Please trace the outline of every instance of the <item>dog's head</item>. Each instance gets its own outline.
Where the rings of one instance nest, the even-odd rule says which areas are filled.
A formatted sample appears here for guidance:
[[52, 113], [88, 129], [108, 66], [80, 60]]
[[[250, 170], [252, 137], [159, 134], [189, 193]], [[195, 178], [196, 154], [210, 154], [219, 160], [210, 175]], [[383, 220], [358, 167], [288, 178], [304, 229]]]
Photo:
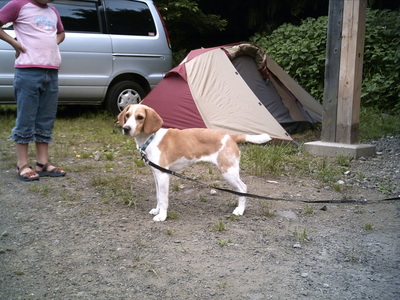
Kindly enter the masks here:
[[137, 136], [143, 132], [147, 134], [151, 134], [155, 132], [161, 128], [163, 121], [161, 117], [151, 108], [145, 105], [139, 104], [134, 104], [128, 106], [118, 115], [117, 124], [121, 126], [124, 134], [133, 137]]

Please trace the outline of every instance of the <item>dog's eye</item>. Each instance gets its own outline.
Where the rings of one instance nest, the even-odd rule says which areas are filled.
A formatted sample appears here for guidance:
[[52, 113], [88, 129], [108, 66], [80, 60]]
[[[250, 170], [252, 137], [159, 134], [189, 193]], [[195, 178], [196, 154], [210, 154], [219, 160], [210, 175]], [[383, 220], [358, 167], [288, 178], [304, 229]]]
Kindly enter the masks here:
[[142, 120], [145, 118], [143, 116], [139, 115], [138, 115], [136, 119], [138, 120]]
[[127, 119], [132, 115], [130, 113], [126, 113], [126, 115], [125, 115]]

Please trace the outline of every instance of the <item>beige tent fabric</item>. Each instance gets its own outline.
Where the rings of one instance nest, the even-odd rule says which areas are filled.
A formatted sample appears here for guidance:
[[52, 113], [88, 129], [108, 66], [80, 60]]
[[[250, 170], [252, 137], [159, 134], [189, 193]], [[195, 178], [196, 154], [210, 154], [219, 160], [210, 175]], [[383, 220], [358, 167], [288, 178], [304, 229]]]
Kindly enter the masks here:
[[[275, 75], [285, 86], [301, 103], [314, 120], [321, 122], [323, 113], [323, 107], [291, 77], [277, 64], [274, 60], [267, 56], [267, 64], [269, 71]], [[284, 104], [287, 106], [289, 105], [286, 103]]]
[[292, 94], [287, 92], [276, 80], [273, 76], [270, 76], [270, 80], [274, 85], [280, 96], [282, 101], [287, 108], [292, 119], [296, 121], [307, 121], [306, 117], [304, 115], [301, 111], [295, 100], [295, 98]]
[[223, 50], [219, 49], [215, 49], [193, 59], [186, 63], [186, 68], [188, 83], [190, 89], [197, 107], [207, 127], [210, 128], [220, 129], [229, 132], [252, 134], [268, 133], [274, 139], [293, 140], [257, 98], [236, 70]]
[[[299, 100], [303, 107], [310, 115], [313, 119], [319, 122], [322, 122], [323, 109], [322, 105], [318, 102], [307, 92], [292, 78], [272, 59], [260, 48], [254, 44], [246, 43], [242, 43], [235, 45], [229, 45], [224, 47], [224, 48], [232, 58], [242, 55], [248, 55], [254, 58], [260, 72], [267, 80], [269, 72], [273, 73], [292, 94]], [[292, 118], [297, 121], [305, 121], [307, 120], [299, 109], [290, 97], [292, 97], [277, 84], [275, 80], [273, 80], [274, 85], [278, 90], [284, 104], [288, 108]]]

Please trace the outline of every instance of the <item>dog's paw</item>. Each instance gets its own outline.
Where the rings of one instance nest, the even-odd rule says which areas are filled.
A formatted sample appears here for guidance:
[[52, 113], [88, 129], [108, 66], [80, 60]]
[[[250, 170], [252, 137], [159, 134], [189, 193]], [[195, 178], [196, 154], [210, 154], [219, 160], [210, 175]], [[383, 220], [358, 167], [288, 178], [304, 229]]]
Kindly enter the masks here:
[[149, 214], [155, 215], [158, 215], [159, 213], [159, 209], [157, 208], [152, 209], [149, 213]]
[[241, 216], [244, 214], [244, 208], [242, 207], [237, 207], [233, 212], [234, 215]]
[[154, 216], [153, 221], [159, 222], [164, 221], [165, 221], [167, 217], [167, 213], [163, 214], [165, 213], [159, 213], [158, 215]]

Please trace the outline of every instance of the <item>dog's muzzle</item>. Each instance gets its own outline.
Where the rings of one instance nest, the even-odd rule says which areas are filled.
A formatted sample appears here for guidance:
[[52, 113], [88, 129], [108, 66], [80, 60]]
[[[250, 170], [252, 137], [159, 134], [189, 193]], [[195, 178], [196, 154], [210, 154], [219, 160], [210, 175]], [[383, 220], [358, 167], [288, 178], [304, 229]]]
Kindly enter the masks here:
[[123, 126], [125, 127], [122, 127], [123, 134], [125, 135], [129, 135], [129, 134], [131, 130], [132, 129], [128, 126]]

